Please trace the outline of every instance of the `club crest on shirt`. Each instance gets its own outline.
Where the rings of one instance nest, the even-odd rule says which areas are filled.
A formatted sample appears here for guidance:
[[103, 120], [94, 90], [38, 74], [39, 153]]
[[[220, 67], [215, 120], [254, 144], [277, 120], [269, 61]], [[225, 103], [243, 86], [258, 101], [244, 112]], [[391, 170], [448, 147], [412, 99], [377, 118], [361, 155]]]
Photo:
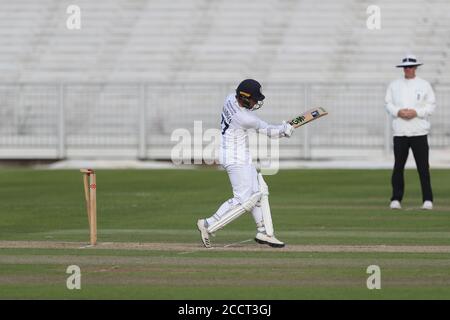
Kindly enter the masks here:
[[421, 101], [423, 99], [424, 93], [421, 91], [416, 91], [416, 99], [417, 101]]

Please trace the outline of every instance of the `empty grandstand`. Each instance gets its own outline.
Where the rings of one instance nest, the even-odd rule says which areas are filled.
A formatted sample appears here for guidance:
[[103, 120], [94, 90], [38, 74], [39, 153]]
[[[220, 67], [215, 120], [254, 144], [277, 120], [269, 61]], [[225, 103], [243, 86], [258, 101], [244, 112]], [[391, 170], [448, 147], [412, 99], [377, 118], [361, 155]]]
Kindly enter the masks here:
[[[218, 128], [220, 110], [223, 99], [243, 78], [252, 77], [262, 82], [268, 99], [261, 113], [264, 118], [276, 122], [289, 118], [312, 105], [325, 106], [330, 112], [330, 117], [303, 130], [289, 141], [280, 145], [283, 158], [320, 158], [334, 156], [358, 157], [384, 153], [390, 148], [390, 131], [384, 107], [384, 95], [387, 84], [402, 74], [394, 67], [405, 52], [413, 52], [425, 62], [418, 74], [433, 84], [439, 104], [432, 119], [431, 145], [445, 150], [450, 147], [450, 113], [446, 108], [450, 102], [450, 2], [446, 0], [416, 0], [378, 1], [344, 0], [340, 1], [288, 0], [113, 0], [105, 1], [16, 0], [0, 2], [0, 158], [119, 158], [168, 159], [172, 145], [171, 134], [175, 128], [193, 129], [194, 121], [203, 121], [203, 128]], [[66, 28], [67, 6], [77, 4], [81, 10], [81, 30], [70, 30]], [[381, 10], [381, 30], [369, 30], [366, 26], [368, 5], [378, 5]]]

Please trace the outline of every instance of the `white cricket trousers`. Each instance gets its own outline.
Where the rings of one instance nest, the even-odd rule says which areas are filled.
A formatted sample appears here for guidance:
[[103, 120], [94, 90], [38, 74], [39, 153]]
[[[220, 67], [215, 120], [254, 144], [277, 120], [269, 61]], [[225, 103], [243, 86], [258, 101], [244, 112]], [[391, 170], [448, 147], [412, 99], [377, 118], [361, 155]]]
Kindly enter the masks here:
[[[253, 164], [232, 164], [228, 165], [222, 165], [227, 172], [232, 186], [233, 194], [233, 198], [226, 201], [221, 205], [214, 215], [207, 219], [207, 223], [210, 225], [214, 222], [220, 220], [221, 217], [233, 207], [238, 204], [242, 204], [249, 199], [251, 195], [259, 191], [258, 176], [256, 168]], [[259, 202], [252, 210], [252, 215], [257, 225], [261, 225], [263, 220], [261, 208], [260, 209]]]

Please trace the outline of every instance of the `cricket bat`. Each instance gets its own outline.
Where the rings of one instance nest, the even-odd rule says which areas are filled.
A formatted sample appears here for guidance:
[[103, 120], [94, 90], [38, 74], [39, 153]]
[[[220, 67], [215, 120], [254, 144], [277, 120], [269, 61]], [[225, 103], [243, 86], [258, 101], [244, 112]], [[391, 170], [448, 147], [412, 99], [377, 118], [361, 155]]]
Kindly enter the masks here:
[[313, 108], [306, 111], [300, 115], [290, 121], [289, 120], [289, 124], [293, 126], [295, 128], [297, 128], [312, 121], [317, 119], [328, 114], [328, 113], [325, 109], [321, 107], [316, 107], [318, 108]]

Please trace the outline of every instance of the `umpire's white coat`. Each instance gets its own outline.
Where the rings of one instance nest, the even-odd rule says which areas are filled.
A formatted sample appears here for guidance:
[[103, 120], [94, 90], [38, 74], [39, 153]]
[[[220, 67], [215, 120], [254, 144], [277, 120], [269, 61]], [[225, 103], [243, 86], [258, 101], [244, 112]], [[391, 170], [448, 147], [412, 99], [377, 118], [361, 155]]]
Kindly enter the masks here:
[[[389, 86], [386, 93], [386, 109], [392, 117], [392, 127], [394, 136], [415, 136], [428, 135], [430, 128], [429, 116], [434, 112], [436, 105], [435, 96], [431, 85], [426, 81], [416, 76], [414, 79], [405, 79], [403, 78], [393, 81]], [[417, 113], [417, 117], [408, 120], [398, 117], [398, 111], [404, 108], [414, 109]]]

